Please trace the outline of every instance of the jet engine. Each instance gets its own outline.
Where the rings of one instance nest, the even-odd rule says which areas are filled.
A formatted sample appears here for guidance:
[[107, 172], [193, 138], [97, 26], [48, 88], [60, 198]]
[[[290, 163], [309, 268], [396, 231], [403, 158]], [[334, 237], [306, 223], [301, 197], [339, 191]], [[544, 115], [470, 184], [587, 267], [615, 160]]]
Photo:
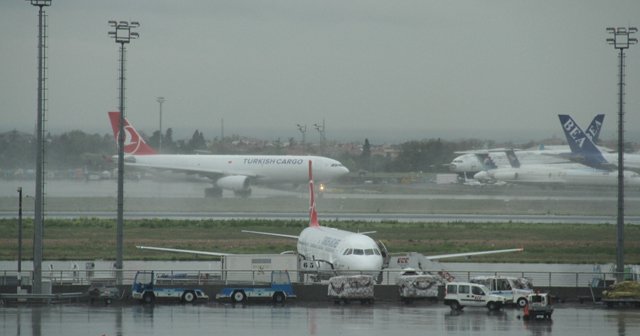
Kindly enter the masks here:
[[230, 176], [226, 176], [219, 179], [215, 182], [216, 186], [223, 189], [231, 190], [235, 192], [245, 192], [251, 190], [248, 176], [238, 175], [232, 175]]
[[513, 181], [518, 179], [518, 173], [516, 172], [510, 171], [512, 172], [500, 172], [494, 173], [495, 180], [496, 179], [500, 181]]
[[485, 171], [481, 171], [475, 174], [474, 174], [473, 178], [478, 181], [486, 183], [490, 182], [494, 180], [493, 176], [492, 175]]

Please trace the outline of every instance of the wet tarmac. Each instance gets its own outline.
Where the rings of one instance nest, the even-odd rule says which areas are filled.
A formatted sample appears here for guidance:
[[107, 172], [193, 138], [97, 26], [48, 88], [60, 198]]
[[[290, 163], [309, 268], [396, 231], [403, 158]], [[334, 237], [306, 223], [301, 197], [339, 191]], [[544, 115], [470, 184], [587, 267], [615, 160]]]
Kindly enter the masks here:
[[522, 321], [520, 310], [512, 309], [489, 313], [485, 308], [467, 308], [460, 313], [455, 314], [442, 304], [430, 304], [407, 306], [378, 304], [370, 305], [347, 305], [319, 304], [310, 305], [290, 304], [285, 306], [255, 305], [238, 306], [211, 303], [200, 305], [171, 304], [151, 306], [96, 306], [77, 304], [34, 306], [0, 307], [0, 335], [34, 336], [49, 335], [181, 335], [392, 335], [397, 334], [408, 335], [640, 335], [640, 309], [609, 309], [602, 307], [556, 307], [552, 321]]

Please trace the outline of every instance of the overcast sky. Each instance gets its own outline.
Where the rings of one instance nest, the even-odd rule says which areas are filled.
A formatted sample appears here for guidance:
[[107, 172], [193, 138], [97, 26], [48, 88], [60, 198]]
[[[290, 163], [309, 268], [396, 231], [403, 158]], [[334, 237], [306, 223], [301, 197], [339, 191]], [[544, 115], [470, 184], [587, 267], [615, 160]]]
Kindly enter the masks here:
[[[188, 137], [197, 128], [209, 139], [220, 134], [220, 119], [224, 119], [225, 135], [236, 134], [269, 139], [300, 137], [296, 124], [308, 124], [307, 141], [318, 141], [318, 133], [311, 125], [325, 121], [328, 139], [361, 141], [366, 137], [374, 143], [440, 137], [447, 139], [473, 138], [524, 141], [562, 135], [556, 114], [568, 113], [585, 126], [595, 114], [606, 113], [603, 139], [616, 139], [618, 62], [616, 50], [605, 42], [608, 26], [640, 26], [640, 1], [552, 0], [523, 1], [331, 0], [134, 0], [89, 1], [85, 0], [53, 0], [48, 13], [48, 98], [47, 128], [54, 133], [78, 129], [88, 132], [111, 133], [106, 112], [118, 107], [118, 45], [108, 37], [108, 19], [140, 21], [140, 38], [127, 47], [127, 116], [136, 127], [148, 134], [159, 128], [159, 107], [155, 97], [164, 95], [163, 128], [172, 127], [178, 136]], [[0, 0], [0, 132], [16, 129], [31, 132], [35, 129], [37, 73], [37, 8], [22, 0]], [[640, 45], [628, 51], [627, 66], [626, 127], [629, 140], [640, 141]]]

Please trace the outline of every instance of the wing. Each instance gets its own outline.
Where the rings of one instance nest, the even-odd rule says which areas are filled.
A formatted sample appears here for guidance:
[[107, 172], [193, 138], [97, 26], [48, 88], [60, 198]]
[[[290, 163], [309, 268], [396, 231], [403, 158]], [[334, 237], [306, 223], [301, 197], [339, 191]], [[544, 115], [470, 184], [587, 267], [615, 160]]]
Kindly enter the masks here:
[[518, 248], [514, 249], [494, 250], [490, 251], [472, 252], [463, 253], [449, 254], [430, 256], [425, 256], [426, 259], [431, 260], [436, 260], [449, 258], [464, 257], [493, 254], [503, 253], [520, 252], [524, 250], [524, 248]]
[[262, 232], [246, 230], [242, 230], [241, 232], [246, 233], [250, 233], [255, 234], [272, 236], [288, 238], [293, 239], [297, 239], [300, 237], [296, 235], [291, 235], [275, 233]]
[[228, 253], [223, 253], [206, 251], [188, 250], [182, 249], [166, 248], [158, 247], [140, 246], [136, 246], [136, 248], [141, 249], [160, 251], [168, 252], [185, 253], [201, 255], [217, 256], [221, 256], [232, 255]]
[[[187, 166], [183, 165], [178, 162], [141, 162], [134, 156], [125, 156], [125, 164], [130, 167], [144, 168], [186, 173], [189, 174], [197, 174], [214, 179], [216, 179], [227, 175], [231, 175], [229, 171], [203, 166]], [[261, 176], [254, 174], [247, 172], [236, 175], [241, 175], [256, 178]], [[117, 156], [113, 159], [117, 162]]]

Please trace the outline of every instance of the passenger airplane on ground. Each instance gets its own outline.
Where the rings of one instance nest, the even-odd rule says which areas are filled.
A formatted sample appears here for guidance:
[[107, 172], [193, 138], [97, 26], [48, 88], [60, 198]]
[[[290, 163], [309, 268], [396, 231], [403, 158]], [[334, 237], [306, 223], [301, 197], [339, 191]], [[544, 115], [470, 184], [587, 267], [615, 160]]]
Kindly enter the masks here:
[[[618, 153], [612, 153], [602, 152], [594, 143], [588, 132], [583, 132], [582, 130], [569, 115], [558, 115], [564, 133], [573, 155], [571, 159], [594, 168], [603, 169], [611, 169], [618, 166]], [[623, 157], [624, 161], [624, 167], [633, 170], [640, 170], [640, 154], [625, 153]]]
[[[370, 237], [364, 233], [357, 233], [323, 226], [319, 225], [314, 193], [314, 184], [312, 176], [312, 162], [309, 160], [309, 193], [310, 197], [309, 214], [309, 226], [303, 230], [299, 236], [283, 234], [242, 230], [242, 232], [288, 238], [297, 239], [297, 253], [302, 260], [312, 261], [318, 271], [329, 271], [333, 274], [347, 274], [357, 272], [376, 276], [380, 274], [385, 262], [384, 258], [389, 254], [383, 244], [379, 244]], [[436, 260], [449, 258], [522, 251], [523, 248], [511, 249], [427, 256], [428, 260]], [[225, 253], [154, 247], [138, 246], [136, 248], [163, 251], [218, 256], [229, 255]]]
[[[510, 183], [546, 186], [583, 185], [590, 186], [617, 186], [617, 174], [609, 171], [610, 170], [597, 169], [576, 163], [542, 164], [535, 164], [521, 165], [514, 150], [506, 150], [506, 156], [510, 163], [510, 167], [503, 167], [491, 166], [492, 162], [487, 154], [485, 161], [489, 166], [487, 170], [479, 172], [474, 175], [474, 179], [486, 183], [495, 183], [496, 181]], [[640, 174], [629, 171], [625, 171], [625, 185], [634, 186], [640, 186]]]
[[[506, 148], [493, 148], [495, 149], [465, 151], [455, 152], [461, 155], [453, 159], [450, 165], [450, 171], [457, 173], [460, 177], [466, 181], [477, 173], [487, 169], [482, 162], [488, 154], [497, 167], [508, 167], [510, 166], [505, 154]], [[532, 164], [556, 164], [569, 162], [565, 156], [570, 155], [571, 151], [570, 146], [540, 146], [540, 148], [535, 150], [518, 150], [516, 151], [520, 161], [525, 165]], [[604, 119], [604, 114], [600, 114], [595, 116], [588, 128], [587, 135], [597, 144]]]
[[[319, 156], [263, 155], [194, 155], [172, 154], [157, 154], [143, 139], [131, 124], [125, 118], [125, 162], [127, 166], [165, 170], [195, 174], [207, 177], [213, 180], [213, 187], [205, 190], [206, 196], [215, 197], [221, 197], [223, 189], [232, 190], [236, 195], [246, 197], [251, 194], [251, 184], [282, 184], [286, 183], [301, 184], [307, 182], [307, 175], [306, 162], [313, 161], [319, 181], [325, 183], [340, 176], [347, 174], [349, 170], [337, 160]], [[116, 142], [118, 138], [120, 116], [118, 112], [108, 112]]]

